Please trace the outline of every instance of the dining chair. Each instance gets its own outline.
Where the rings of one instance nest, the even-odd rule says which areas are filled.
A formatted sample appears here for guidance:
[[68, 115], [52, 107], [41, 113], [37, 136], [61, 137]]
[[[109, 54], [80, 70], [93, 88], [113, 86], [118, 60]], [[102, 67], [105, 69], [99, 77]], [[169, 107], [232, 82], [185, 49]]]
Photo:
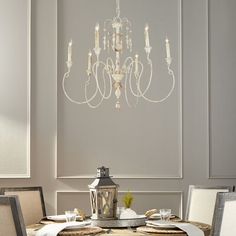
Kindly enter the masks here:
[[24, 220], [26, 226], [37, 223], [45, 216], [46, 216], [46, 212], [44, 200], [42, 187], [4, 187], [0, 189], [0, 194], [5, 195], [17, 195], [19, 198], [20, 203]]
[[230, 186], [216, 186], [210, 187], [206, 186], [190, 185], [189, 187], [187, 205], [186, 210], [185, 219], [189, 221], [195, 221], [205, 223], [211, 225], [212, 223], [213, 216], [216, 199], [216, 196], [218, 192], [231, 192], [233, 188]]
[[213, 219], [212, 225], [211, 236], [225, 236], [236, 235], [236, 221], [235, 223], [236, 215], [236, 194], [235, 192], [232, 192], [228, 193], [217, 193], [217, 197], [216, 202]]
[[19, 196], [0, 196], [0, 235], [5, 236], [27, 236], [24, 222], [18, 197]]

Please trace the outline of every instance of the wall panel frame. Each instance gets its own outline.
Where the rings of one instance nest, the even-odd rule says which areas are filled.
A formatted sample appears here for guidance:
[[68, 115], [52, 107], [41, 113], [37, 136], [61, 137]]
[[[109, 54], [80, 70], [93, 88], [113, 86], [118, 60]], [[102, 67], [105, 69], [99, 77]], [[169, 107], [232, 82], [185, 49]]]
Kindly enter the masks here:
[[[125, 173], [118, 173], [114, 174], [115, 178], [128, 179], [183, 179], [183, 159], [182, 148], [183, 150], [182, 143], [182, 105], [182, 0], [177, 0], [178, 5], [178, 9], [176, 9], [178, 12], [178, 20], [177, 18], [178, 26], [178, 56], [175, 61], [178, 61], [178, 74], [177, 76], [180, 90], [178, 99], [179, 101], [179, 112], [178, 110], [179, 118], [178, 126], [179, 130], [178, 145], [179, 145], [178, 150], [178, 154], [175, 155], [178, 157], [178, 169], [175, 173], [171, 174], [160, 174], [156, 173], [148, 174], [144, 174], [140, 175], [139, 173], [131, 174]], [[61, 159], [58, 154], [62, 155], [59, 148], [58, 135], [57, 138], [57, 145], [56, 168], [56, 178], [61, 179], [83, 179], [94, 178], [90, 173], [86, 174], [77, 175], [71, 174], [73, 175], [63, 173], [60, 169], [64, 165]], [[57, 123], [57, 132], [59, 136], [59, 129], [64, 129], [59, 125], [61, 125], [59, 121]], [[59, 102], [57, 108], [57, 121], [59, 118], [59, 108], [58, 110]], [[57, 0], [57, 7], [58, 5], [60, 0]], [[60, 88], [60, 82], [57, 87]], [[57, 20], [59, 17], [57, 12], [57, 14]], [[59, 47], [61, 51], [61, 48], [58, 44], [58, 49]], [[60, 147], [61, 148], [61, 144]]]

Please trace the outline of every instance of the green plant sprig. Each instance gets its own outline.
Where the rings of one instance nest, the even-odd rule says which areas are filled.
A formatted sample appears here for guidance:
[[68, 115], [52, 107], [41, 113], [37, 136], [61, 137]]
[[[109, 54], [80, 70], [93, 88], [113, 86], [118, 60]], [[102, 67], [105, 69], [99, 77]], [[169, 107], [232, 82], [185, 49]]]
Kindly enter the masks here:
[[130, 208], [134, 199], [132, 194], [129, 192], [128, 192], [124, 195], [123, 200], [123, 202], [125, 206], [125, 208]]

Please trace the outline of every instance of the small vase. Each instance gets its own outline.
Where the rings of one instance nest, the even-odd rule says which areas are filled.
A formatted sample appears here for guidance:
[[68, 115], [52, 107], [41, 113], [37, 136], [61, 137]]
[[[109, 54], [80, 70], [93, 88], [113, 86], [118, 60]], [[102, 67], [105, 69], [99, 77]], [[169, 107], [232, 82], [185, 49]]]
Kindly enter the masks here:
[[120, 219], [133, 219], [137, 218], [137, 213], [133, 210], [131, 208], [127, 208], [123, 210], [120, 215]]

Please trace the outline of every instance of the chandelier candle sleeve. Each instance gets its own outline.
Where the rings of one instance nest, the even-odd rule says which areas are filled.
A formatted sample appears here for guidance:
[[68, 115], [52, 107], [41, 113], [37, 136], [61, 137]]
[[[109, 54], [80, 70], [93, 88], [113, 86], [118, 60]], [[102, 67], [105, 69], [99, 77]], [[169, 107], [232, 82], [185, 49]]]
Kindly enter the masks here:
[[68, 45], [68, 62], [71, 62], [72, 60], [72, 41], [71, 39]]
[[171, 58], [170, 53], [170, 46], [168, 38], [166, 38], [166, 56], [167, 58]]
[[95, 49], [98, 49], [99, 47], [99, 24], [97, 23], [95, 27]]
[[149, 31], [148, 33], [149, 28], [148, 24], [146, 24], [144, 32], [145, 38], [145, 43], [146, 47], [150, 47], [149, 36]]

